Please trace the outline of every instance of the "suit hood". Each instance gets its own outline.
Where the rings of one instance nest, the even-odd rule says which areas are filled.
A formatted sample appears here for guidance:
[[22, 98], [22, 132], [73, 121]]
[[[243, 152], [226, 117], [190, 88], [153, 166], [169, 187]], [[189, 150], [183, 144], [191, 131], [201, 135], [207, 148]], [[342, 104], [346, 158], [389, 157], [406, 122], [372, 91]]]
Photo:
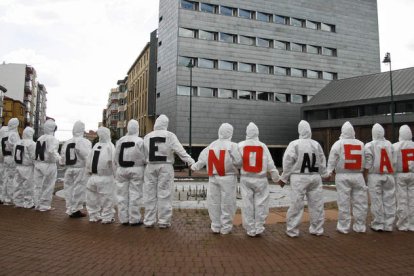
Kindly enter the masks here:
[[372, 139], [375, 140], [385, 140], [384, 135], [384, 128], [379, 124], [377, 123], [373, 126], [372, 131]]
[[0, 129], [0, 137], [4, 137], [8, 131], [8, 127], [6, 126], [2, 126]]
[[352, 125], [349, 121], [347, 121], [342, 125], [340, 139], [355, 139], [355, 133], [354, 129]]
[[167, 130], [169, 121], [168, 117], [166, 115], [162, 114], [156, 120], [154, 126], [154, 130]]
[[107, 143], [111, 141], [111, 134], [109, 129], [105, 127], [99, 127], [97, 131], [97, 134], [99, 138], [99, 142], [102, 143]]
[[257, 126], [252, 122], [250, 122], [246, 129], [246, 139], [257, 140], [258, 140], [259, 134], [259, 130]]
[[400, 127], [399, 132], [399, 141], [412, 141], [412, 132], [409, 126], [408, 125], [404, 125]]
[[298, 128], [299, 138], [302, 139], [310, 139], [312, 135], [311, 128], [308, 122], [304, 120], [301, 120], [299, 124], [298, 123]]
[[128, 123], [127, 129], [128, 133], [126, 134], [131, 135], [137, 135], [139, 132], [139, 125], [138, 121], [137, 121], [133, 119], [131, 119]]
[[85, 129], [85, 125], [84, 123], [80, 121], [77, 121], [74, 123], [73, 130], [72, 132], [74, 137], [83, 137], [84, 135]]
[[11, 118], [8, 123], [8, 130], [11, 131], [15, 130], [17, 129], [19, 124], [19, 120], [16, 118]]
[[231, 124], [227, 123], [223, 123], [220, 127], [218, 131], [218, 135], [219, 139], [227, 140], [231, 140], [233, 133], [233, 126]]
[[44, 125], [44, 133], [48, 135], [53, 135], [57, 128], [56, 124], [54, 120], [49, 119], [47, 120], [46, 121]]
[[30, 127], [26, 127], [23, 132], [23, 135], [22, 136], [24, 140], [33, 140], [34, 133], [34, 129]]

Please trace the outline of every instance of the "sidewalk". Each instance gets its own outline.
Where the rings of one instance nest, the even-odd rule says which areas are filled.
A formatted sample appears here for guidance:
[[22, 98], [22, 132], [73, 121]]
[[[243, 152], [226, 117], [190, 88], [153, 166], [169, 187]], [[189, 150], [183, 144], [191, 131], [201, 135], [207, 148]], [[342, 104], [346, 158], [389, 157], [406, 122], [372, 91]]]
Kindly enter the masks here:
[[340, 234], [335, 231], [336, 222], [328, 219], [325, 224], [325, 234], [320, 237], [312, 236], [307, 232], [308, 224], [304, 223], [301, 228], [301, 237], [293, 239], [284, 234], [285, 229], [284, 218], [285, 214], [278, 210], [272, 210], [266, 232], [261, 237], [253, 238], [248, 237], [237, 220], [233, 233], [225, 236], [212, 234], [209, 229], [209, 218], [206, 210], [174, 210], [172, 228], [165, 229], [123, 226], [119, 224], [106, 225], [89, 223], [87, 218], [71, 219], [64, 214], [64, 200], [55, 197], [53, 203], [55, 210], [48, 212], [40, 212], [0, 205], [0, 245], [0, 275], [201, 275], [371, 275], [412, 275], [414, 270], [414, 233], [410, 232], [375, 233], [369, 230], [366, 234], [351, 233], [347, 235]]

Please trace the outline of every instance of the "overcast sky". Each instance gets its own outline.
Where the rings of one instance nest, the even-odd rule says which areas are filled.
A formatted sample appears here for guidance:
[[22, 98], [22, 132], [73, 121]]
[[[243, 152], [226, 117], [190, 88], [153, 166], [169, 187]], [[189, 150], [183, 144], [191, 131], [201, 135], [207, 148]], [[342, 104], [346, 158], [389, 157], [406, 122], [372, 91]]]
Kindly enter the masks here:
[[[0, 0], [0, 62], [29, 64], [35, 67], [39, 81], [48, 89], [47, 115], [56, 119], [59, 129], [57, 136], [61, 141], [70, 137], [73, 123], [77, 120], [86, 122], [86, 128], [96, 130], [102, 116], [102, 111], [106, 105], [110, 89], [116, 86], [117, 80], [124, 78], [128, 70], [145, 45], [149, 40], [150, 32], [157, 28], [158, 20], [158, 1], [118, 0]], [[412, 30], [412, 17], [414, 10], [414, 0], [378, 0], [380, 46], [381, 60], [387, 52], [391, 52], [393, 70], [414, 66], [414, 34]], [[389, 69], [382, 64], [382, 71]]]

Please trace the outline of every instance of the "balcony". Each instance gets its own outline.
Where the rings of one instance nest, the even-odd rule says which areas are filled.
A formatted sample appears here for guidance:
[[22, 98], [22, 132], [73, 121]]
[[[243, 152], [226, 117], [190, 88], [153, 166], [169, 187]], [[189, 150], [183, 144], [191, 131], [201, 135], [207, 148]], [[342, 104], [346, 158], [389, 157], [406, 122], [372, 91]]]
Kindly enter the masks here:
[[118, 112], [125, 112], [127, 109], [127, 105], [122, 105], [118, 107]]
[[25, 93], [33, 94], [32, 93], [32, 83], [30, 82], [25, 82]]
[[111, 113], [109, 114], [113, 115], [118, 113], [118, 110], [111, 110]]

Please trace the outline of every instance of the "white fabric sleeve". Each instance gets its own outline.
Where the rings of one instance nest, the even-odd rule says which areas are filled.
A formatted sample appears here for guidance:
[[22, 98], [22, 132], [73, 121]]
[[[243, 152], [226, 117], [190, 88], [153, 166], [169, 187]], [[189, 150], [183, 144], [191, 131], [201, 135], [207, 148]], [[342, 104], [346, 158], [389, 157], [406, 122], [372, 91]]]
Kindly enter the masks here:
[[273, 182], [275, 182], [279, 181], [280, 177], [279, 172], [276, 167], [273, 160], [269, 150], [267, 146], [265, 145], [263, 146], [264, 150], [264, 153], [267, 157], [267, 170], [270, 174]]
[[288, 183], [291, 174], [292, 174], [297, 158], [296, 145], [296, 144], [292, 142], [288, 145], [288, 146], [283, 156], [283, 169], [282, 174], [280, 178], [284, 183]]
[[195, 162], [193, 158], [186, 152], [184, 148], [179, 141], [175, 134], [171, 133], [170, 137], [171, 139], [171, 145], [173, 150], [179, 157], [182, 161], [190, 165], [194, 164]]
[[319, 172], [322, 177], [325, 178], [329, 176], [327, 172], [326, 163], [326, 158], [322, 148], [320, 144], [318, 142], [318, 150], [319, 160], [321, 161], [320, 168]]
[[366, 144], [364, 149], [365, 153], [365, 169], [371, 169], [373, 166], [373, 158], [372, 143], [367, 143], [369, 144]]
[[328, 159], [328, 160], [327, 172], [330, 176], [332, 173], [335, 169], [339, 161], [340, 157], [340, 146], [341, 146], [339, 141], [335, 142], [331, 149]]
[[80, 159], [85, 160], [88, 156], [91, 149], [91, 143], [89, 140], [85, 139], [81, 139], [76, 143], [75, 150], [77, 155]]
[[242, 165], [242, 161], [243, 163], [242, 157], [240, 153], [238, 145], [236, 143], [232, 143], [229, 152], [230, 156], [232, 160], [233, 165], [237, 168], [240, 168]]
[[206, 166], [208, 157], [208, 147], [206, 147], [200, 154], [197, 162], [193, 164], [192, 163], [191, 170], [196, 171], [200, 170], [204, 167]]

